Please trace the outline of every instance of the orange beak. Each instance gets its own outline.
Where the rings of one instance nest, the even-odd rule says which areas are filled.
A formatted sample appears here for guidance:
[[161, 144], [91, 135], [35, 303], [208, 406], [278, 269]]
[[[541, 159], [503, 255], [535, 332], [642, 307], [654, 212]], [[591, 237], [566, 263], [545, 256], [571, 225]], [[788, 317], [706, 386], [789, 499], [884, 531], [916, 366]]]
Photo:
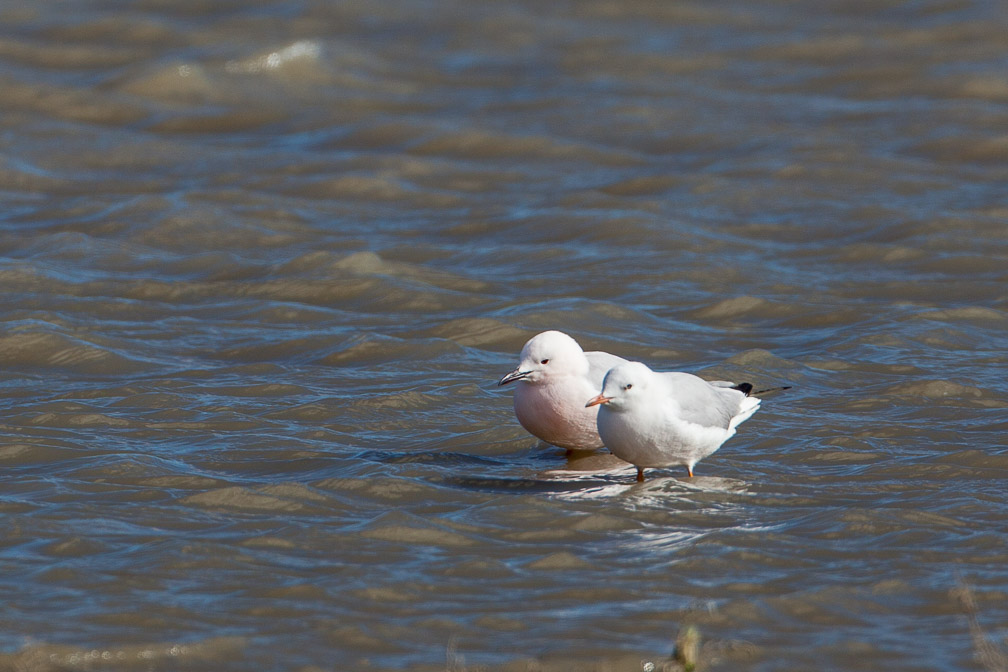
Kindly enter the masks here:
[[595, 406], [601, 404], [608, 403], [612, 399], [607, 397], [600, 393], [600, 394], [592, 398], [586, 403], [585, 408]]

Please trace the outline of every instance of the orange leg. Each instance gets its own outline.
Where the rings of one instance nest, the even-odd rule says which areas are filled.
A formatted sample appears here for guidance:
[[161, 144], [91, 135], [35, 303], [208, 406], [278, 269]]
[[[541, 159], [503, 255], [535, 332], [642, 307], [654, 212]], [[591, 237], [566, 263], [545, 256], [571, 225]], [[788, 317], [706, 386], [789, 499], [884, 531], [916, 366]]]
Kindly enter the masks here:
[[691, 466], [687, 465], [688, 475], [691, 479], [694, 476], [693, 471]]
[[637, 475], [636, 480], [639, 484], [640, 483], [644, 482], [644, 469], [642, 468], [638, 468], [637, 471]]

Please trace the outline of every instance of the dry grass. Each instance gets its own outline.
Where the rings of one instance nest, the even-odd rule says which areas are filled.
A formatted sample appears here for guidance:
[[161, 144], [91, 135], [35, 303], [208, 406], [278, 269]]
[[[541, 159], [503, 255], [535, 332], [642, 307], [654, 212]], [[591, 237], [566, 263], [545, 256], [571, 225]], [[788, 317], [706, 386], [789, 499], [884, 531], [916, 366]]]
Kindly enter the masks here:
[[979, 610], [973, 591], [960, 575], [957, 579], [957, 586], [951, 592], [952, 596], [958, 600], [964, 609], [967, 617], [976, 659], [988, 672], [1008, 672], [1008, 655], [995, 643], [991, 640], [982, 627], [979, 620]]

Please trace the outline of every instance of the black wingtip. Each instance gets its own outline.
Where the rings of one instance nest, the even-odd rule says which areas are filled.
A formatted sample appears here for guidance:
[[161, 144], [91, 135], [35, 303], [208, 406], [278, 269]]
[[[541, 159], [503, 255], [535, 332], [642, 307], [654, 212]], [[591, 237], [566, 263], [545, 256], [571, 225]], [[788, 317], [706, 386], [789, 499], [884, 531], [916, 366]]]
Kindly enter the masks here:
[[732, 387], [731, 389], [739, 390], [740, 391], [747, 396], [749, 396], [753, 389], [753, 385], [749, 383], [741, 383]]
[[779, 387], [769, 388], [757, 391], [752, 395], [759, 395], [767, 393], [783, 391], [791, 389], [792, 386], [781, 386]]

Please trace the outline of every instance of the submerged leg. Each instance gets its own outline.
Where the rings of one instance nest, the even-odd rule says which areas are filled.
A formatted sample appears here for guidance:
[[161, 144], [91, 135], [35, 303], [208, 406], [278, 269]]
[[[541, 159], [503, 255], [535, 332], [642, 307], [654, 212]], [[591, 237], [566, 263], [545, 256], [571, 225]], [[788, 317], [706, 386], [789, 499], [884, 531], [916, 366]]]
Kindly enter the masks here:
[[639, 484], [640, 483], [644, 482], [644, 469], [639, 467], [637, 469], [637, 475], [636, 480]]

